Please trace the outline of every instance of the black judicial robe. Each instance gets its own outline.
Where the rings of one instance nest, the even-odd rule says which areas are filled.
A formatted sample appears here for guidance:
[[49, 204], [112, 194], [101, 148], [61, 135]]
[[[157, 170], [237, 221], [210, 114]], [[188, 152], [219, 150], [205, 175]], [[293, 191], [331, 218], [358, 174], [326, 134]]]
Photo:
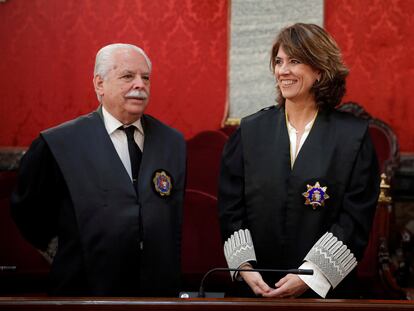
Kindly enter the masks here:
[[[319, 112], [313, 126], [296, 159], [292, 170], [290, 162], [290, 144], [283, 107], [271, 107], [242, 119], [241, 126], [228, 142], [223, 152], [219, 191], [219, 203], [220, 220], [223, 240], [227, 240], [236, 230], [248, 228], [251, 233], [257, 260], [257, 267], [281, 269], [298, 268], [306, 255], [318, 239], [327, 231], [331, 232], [353, 252], [357, 260], [360, 260], [367, 243], [379, 192], [379, 172], [375, 151], [369, 135], [367, 122], [335, 110]], [[307, 191], [307, 185], [314, 185], [317, 181], [322, 186], [327, 186], [327, 194], [331, 197], [325, 201], [325, 206], [314, 209], [309, 205], [305, 205], [305, 197], [301, 194]], [[264, 275], [264, 279], [272, 286], [281, 276]]]
[[[181, 134], [148, 115], [141, 118], [145, 134], [144, 150], [139, 175], [138, 196], [105, 128], [102, 118], [97, 111], [43, 132], [33, 143], [21, 162], [18, 187], [12, 197], [12, 215], [24, 236], [39, 249], [45, 249], [51, 238], [59, 236], [58, 250], [53, 262], [50, 275], [51, 285], [51, 294], [62, 295], [149, 296], [176, 295], [179, 289], [180, 263], [180, 247], [183, 197], [185, 185], [185, 142]], [[172, 195], [161, 197], [156, 193], [153, 182], [154, 172], [163, 169], [172, 177]], [[142, 209], [142, 229], [139, 223], [139, 203]], [[142, 240], [144, 247], [141, 251], [138, 243]]]

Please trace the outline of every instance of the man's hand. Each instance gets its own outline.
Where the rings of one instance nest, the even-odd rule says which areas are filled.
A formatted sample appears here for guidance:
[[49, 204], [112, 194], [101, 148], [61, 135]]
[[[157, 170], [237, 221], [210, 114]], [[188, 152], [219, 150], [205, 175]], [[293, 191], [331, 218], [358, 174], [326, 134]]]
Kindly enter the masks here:
[[288, 274], [277, 282], [275, 285], [276, 289], [264, 293], [262, 297], [285, 298], [293, 298], [298, 297], [301, 295], [309, 288], [307, 284], [302, 281], [297, 275], [292, 274]]
[[[240, 272], [240, 275], [249, 286], [252, 290], [257, 296], [265, 296], [265, 294], [271, 292], [273, 289], [266, 284], [263, 279], [260, 273], [258, 272]], [[239, 268], [246, 269], [252, 269], [251, 265], [247, 263], [243, 265]]]

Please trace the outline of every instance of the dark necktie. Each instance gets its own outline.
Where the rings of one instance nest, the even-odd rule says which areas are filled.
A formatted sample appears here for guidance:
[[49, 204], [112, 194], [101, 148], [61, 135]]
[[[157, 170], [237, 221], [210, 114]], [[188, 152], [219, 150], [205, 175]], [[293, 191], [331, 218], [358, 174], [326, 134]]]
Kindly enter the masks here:
[[136, 190], [137, 190], [138, 179], [138, 175], [142, 157], [142, 153], [139, 147], [135, 141], [134, 138], [134, 134], [136, 127], [134, 126], [130, 126], [128, 127], [122, 127], [126, 134], [127, 138], [129, 155], [131, 164], [132, 180]]
[[[127, 138], [129, 155], [130, 157], [132, 177], [133, 184], [138, 198], [138, 175], [140, 167], [142, 157], [142, 153], [134, 138], [134, 133], [137, 127], [133, 126], [127, 127], [121, 127], [121, 129], [125, 131]], [[143, 234], [142, 213], [142, 209], [140, 204], [138, 204], [139, 208], [138, 212], [139, 232], [139, 247], [142, 252], [144, 244]]]

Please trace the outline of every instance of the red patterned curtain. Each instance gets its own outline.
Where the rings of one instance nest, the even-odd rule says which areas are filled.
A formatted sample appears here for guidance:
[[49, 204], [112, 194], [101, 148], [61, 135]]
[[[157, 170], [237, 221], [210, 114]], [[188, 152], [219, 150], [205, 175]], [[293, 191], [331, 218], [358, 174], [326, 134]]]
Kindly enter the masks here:
[[228, 2], [203, 0], [159, 0], [155, 1], [135, 0], [84, 0], [78, 1], [56, 0], [7, 0], [0, 3], [0, 145], [9, 146], [27, 145], [42, 130], [95, 109], [98, 105], [92, 83], [92, 76], [95, 53], [104, 45], [116, 42], [132, 43], [144, 47], [153, 62], [152, 89], [150, 104], [147, 112], [182, 131], [187, 138], [202, 130], [219, 128], [225, 109], [227, 82], [227, 36]]
[[345, 61], [351, 71], [348, 81], [347, 94], [345, 100], [351, 100], [360, 103], [371, 115], [385, 121], [392, 126], [398, 137], [400, 143], [401, 151], [414, 152], [414, 105], [411, 94], [414, 89], [414, 1], [408, 0], [325, 0], [325, 25], [327, 29], [335, 38], [342, 49]]

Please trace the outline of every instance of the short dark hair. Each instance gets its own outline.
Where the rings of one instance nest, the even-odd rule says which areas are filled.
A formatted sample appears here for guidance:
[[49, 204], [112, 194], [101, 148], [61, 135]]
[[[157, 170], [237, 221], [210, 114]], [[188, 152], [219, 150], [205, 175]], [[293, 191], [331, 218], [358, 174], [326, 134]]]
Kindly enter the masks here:
[[[282, 45], [286, 54], [290, 57], [295, 58], [304, 63], [319, 71], [321, 75], [319, 81], [315, 82], [311, 90], [314, 93], [317, 106], [321, 108], [332, 108], [340, 104], [346, 90], [346, 83], [345, 79], [349, 72], [342, 60], [342, 56], [339, 48], [334, 40], [324, 29], [319, 26], [314, 24], [297, 23], [281, 30], [278, 35], [272, 48], [270, 64], [273, 72], [276, 64], [276, 57], [279, 49]], [[280, 105], [284, 105], [285, 101], [280, 91], [279, 87], [277, 87], [278, 96], [277, 101]]]

